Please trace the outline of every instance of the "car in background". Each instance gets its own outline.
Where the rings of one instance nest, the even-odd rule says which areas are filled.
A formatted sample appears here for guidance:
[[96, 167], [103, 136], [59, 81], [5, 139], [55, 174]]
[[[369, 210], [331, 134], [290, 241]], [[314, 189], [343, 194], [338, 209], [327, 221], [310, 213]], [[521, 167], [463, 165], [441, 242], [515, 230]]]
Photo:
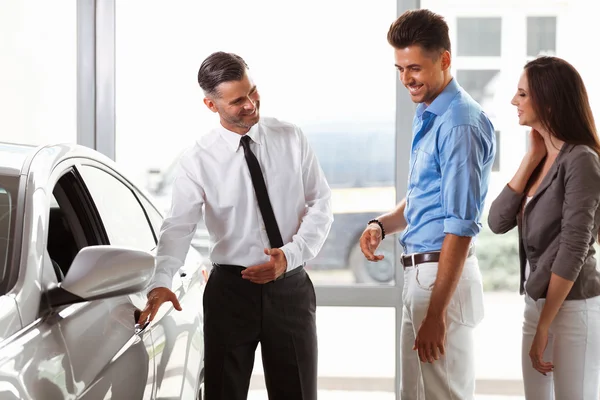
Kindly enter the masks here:
[[377, 284], [384, 284], [393, 282], [395, 272], [394, 263], [394, 251], [395, 243], [392, 236], [381, 242], [376, 254], [384, 254], [384, 259], [378, 262], [370, 262], [363, 255], [359, 246], [359, 239], [366, 226], [368, 221], [392, 210], [396, 206], [395, 173], [395, 137], [393, 131], [382, 129], [358, 129], [339, 131], [307, 131], [306, 134], [324, 172], [332, 191], [332, 203], [334, 219], [330, 233], [323, 247], [315, 259], [308, 262], [307, 269], [322, 270], [351, 269], [356, 283]]
[[172, 288], [184, 309], [178, 312], [171, 307], [162, 307], [151, 324], [138, 325], [137, 320], [146, 303], [146, 288], [155, 271], [154, 253], [162, 218], [161, 213], [147, 196], [120, 172], [118, 166], [100, 153], [78, 145], [31, 146], [0, 143], [0, 399], [41, 399], [201, 399], [203, 380], [203, 329], [202, 297], [207, 277], [203, 258], [191, 247], [185, 263], [174, 279]]
[[[381, 243], [378, 253], [385, 256], [383, 260], [378, 262], [369, 262], [360, 251], [358, 241], [368, 221], [384, 213], [391, 211], [396, 205], [395, 190], [395, 138], [393, 130], [377, 128], [359, 130], [355, 127], [347, 129], [339, 128], [327, 131], [313, 130], [304, 131], [317, 157], [332, 190], [332, 201], [334, 220], [329, 236], [317, 257], [307, 263], [306, 269], [318, 271], [351, 269], [355, 283], [384, 284], [392, 282], [394, 278], [394, 241], [391, 236]], [[177, 163], [177, 159], [163, 171], [156, 169], [148, 171], [147, 189], [165, 210], [169, 208], [173, 181]], [[204, 255], [208, 255], [209, 243], [209, 236], [204, 223], [199, 223], [192, 245]]]

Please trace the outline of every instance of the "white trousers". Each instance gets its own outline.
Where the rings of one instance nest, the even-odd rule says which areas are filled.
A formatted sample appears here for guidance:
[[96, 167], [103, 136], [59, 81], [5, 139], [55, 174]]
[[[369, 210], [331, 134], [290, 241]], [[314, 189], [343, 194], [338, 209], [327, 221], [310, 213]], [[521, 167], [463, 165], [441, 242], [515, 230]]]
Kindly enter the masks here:
[[484, 318], [482, 281], [477, 258], [472, 256], [466, 260], [463, 272], [449, 305], [446, 320], [447, 329], [446, 344], [446, 355], [431, 363], [420, 363], [417, 351], [412, 350], [419, 328], [427, 312], [433, 287], [435, 283], [438, 267], [438, 263], [427, 263], [405, 269], [403, 296], [403, 317], [401, 337], [402, 365], [402, 377], [401, 400], [474, 400], [475, 382], [475, 364], [473, 335], [475, 326]]
[[554, 371], [544, 376], [533, 368], [529, 354], [545, 299], [536, 301], [525, 295], [525, 306], [522, 345], [522, 368], [526, 400], [600, 400], [600, 296], [584, 300], [568, 300], [564, 302], [550, 327], [548, 343], [543, 359], [554, 363]]

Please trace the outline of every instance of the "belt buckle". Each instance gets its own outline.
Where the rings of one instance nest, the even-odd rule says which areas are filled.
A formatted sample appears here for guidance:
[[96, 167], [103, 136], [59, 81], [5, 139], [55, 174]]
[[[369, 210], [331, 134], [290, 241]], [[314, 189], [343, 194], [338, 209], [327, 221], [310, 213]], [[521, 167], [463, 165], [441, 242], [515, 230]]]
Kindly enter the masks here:
[[415, 257], [415, 253], [412, 253], [409, 255], [402, 254], [401, 257], [401, 263], [405, 269], [407, 267], [409, 266], [405, 265], [404, 260], [407, 256], [408, 257], [411, 259], [412, 265], [410, 266], [416, 267]]

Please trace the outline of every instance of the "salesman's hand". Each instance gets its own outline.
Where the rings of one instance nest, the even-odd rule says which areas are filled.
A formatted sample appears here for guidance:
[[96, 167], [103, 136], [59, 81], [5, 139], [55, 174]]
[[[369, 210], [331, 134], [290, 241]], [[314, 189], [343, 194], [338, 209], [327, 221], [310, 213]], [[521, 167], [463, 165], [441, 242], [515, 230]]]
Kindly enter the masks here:
[[365, 257], [370, 261], [374, 261], [374, 262], [382, 260], [385, 257], [382, 255], [375, 255], [374, 252], [378, 247], [381, 242], [382, 233], [379, 225], [375, 223], [370, 223], [367, 227], [362, 234], [359, 242], [361, 250]]
[[258, 284], [264, 284], [276, 279], [287, 270], [287, 261], [285, 255], [281, 249], [277, 248], [271, 249], [264, 249], [265, 254], [270, 256], [270, 260], [266, 263], [249, 267], [242, 271], [242, 278]]
[[157, 287], [149, 292], [147, 303], [138, 320], [138, 324], [142, 325], [153, 320], [161, 305], [166, 302], [170, 301], [176, 310], [181, 311], [182, 309], [175, 294], [170, 289], [163, 287]]

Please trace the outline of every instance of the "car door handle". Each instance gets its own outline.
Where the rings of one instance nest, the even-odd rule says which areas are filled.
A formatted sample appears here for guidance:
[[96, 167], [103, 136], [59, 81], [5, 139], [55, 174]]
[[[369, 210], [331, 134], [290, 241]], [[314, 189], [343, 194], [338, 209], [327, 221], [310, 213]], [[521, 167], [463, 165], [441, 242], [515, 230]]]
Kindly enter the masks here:
[[139, 336], [143, 333], [149, 324], [150, 322], [148, 318], [143, 324], [138, 323], [138, 321], [141, 315], [141, 311], [137, 308], [134, 313], [134, 319], [135, 323], [134, 328], [134, 334]]

